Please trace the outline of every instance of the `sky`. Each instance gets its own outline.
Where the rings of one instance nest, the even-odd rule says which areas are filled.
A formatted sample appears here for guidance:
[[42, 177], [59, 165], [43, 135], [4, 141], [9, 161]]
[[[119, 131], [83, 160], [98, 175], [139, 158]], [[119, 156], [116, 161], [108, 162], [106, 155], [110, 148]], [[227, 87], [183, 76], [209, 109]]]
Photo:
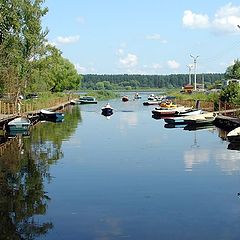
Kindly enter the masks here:
[[62, 55], [73, 63], [80, 74], [155, 74], [162, 75], [194, 72], [194, 58], [196, 62], [196, 73], [224, 73], [227, 67], [233, 64], [240, 56], [240, 30], [237, 26], [240, 22], [240, 1], [208, 0], [128, 0], [46, 0], [44, 5], [50, 10], [42, 20], [43, 29], [48, 28], [49, 32], [47, 37], [48, 41], [62, 51]]

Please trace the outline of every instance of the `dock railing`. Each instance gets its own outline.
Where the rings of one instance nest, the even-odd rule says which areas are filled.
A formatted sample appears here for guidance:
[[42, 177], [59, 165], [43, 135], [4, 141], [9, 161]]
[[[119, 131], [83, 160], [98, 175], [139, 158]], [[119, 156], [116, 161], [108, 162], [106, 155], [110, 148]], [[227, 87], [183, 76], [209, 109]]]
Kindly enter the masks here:
[[[201, 101], [200, 99], [200, 108], [206, 111], [214, 111], [214, 104], [213, 102]], [[183, 100], [177, 99], [176, 102], [177, 104], [182, 105], [188, 107], [195, 107], [196, 103], [196, 100]]]
[[[55, 106], [57, 106], [63, 103], [67, 102], [71, 100], [69, 97], [70, 96], [61, 96], [63, 97], [56, 98], [50, 101], [40, 101], [40, 99], [36, 99], [30, 102], [22, 100], [20, 113], [24, 113], [33, 112], [39, 110], [43, 108], [51, 108]], [[0, 114], [5, 115], [18, 114], [18, 110], [17, 105], [16, 103], [4, 100], [0, 100]]]

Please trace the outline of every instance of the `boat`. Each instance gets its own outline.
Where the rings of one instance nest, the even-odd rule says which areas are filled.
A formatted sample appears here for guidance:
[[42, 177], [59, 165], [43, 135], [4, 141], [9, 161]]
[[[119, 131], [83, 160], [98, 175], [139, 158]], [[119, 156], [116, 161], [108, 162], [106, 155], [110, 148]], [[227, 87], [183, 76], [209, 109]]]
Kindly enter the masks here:
[[58, 121], [62, 120], [64, 117], [64, 113], [51, 111], [49, 110], [42, 109], [41, 111], [40, 109], [40, 113], [39, 113], [41, 121], [42, 120], [57, 121]]
[[238, 127], [234, 129], [227, 134], [227, 139], [231, 142], [239, 142], [240, 144], [240, 127]]
[[166, 123], [171, 124], [188, 124], [185, 121], [185, 117], [187, 116], [191, 116], [196, 115], [203, 114], [203, 111], [200, 109], [188, 109], [190, 110], [181, 111], [177, 112], [174, 116], [175, 117], [165, 118], [164, 120]]
[[187, 124], [196, 125], [200, 126], [198, 125], [206, 125], [213, 124], [214, 121], [217, 115], [216, 113], [210, 112], [205, 112], [207, 113], [199, 114], [200, 115], [186, 116], [184, 118], [184, 122]]
[[101, 111], [102, 109], [102, 115], [107, 116], [109, 116], [113, 114], [113, 109], [110, 105], [108, 102], [104, 107], [102, 107]]
[[29, 119], [25, 117], [18, 117], [14, 119], [9, 122], [8, 122], [7, 126], [7, 130], [11, 132], [24, 132], [29, 130], [31, 123]]
[[91, 96], [82, 96], [84, 97], [80, 97], [79, 100], [76, 101], [80, 103], [78, 104], [97, 104], [97, 102], [95, 98]]
[[177, 106], [179, 107], [174, 107], [164, 108], [166, 107], [154, 108], [156, 109], [152, 110], [152, 114], [156, 117], [172, 116], [176, 116], [180, 114], [179, 113], [183, 114], [185, 112], [190, 111], [191, 108], [182, 106]]
[[143, 101], [143, 105], [147, 106], [150, 105], [160, 105], [161, 103], [161, 101], [153, 100], [149, 100], [144, 102]]
[[135, 93], [134, 98], [135, 99], [141, 99], [141, 96], [137, 93]]
[[123, 96], [122, 99], [123, 103], [124, 102], [130, 101], [129, 100], [128, 96]]

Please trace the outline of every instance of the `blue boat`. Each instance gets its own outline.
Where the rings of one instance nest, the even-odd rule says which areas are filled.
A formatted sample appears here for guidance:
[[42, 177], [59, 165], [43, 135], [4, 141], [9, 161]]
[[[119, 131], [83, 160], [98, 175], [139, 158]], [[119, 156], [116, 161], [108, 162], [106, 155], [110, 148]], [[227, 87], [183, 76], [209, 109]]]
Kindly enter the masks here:
[[51, 111], [43, 109], [39, 111], [41, 112], [39, 113], [41, 121], [42, 120], [57, 121], [58, 121], [62, 120], [64, 117], [64, 113]]
[[7, 126], [7, 130], [13, 132], [24, 132], [29, 130], [31, 123], [29, 119], [25, 117], [19, 117], [14, 119], [9, 122], [8, 122]]

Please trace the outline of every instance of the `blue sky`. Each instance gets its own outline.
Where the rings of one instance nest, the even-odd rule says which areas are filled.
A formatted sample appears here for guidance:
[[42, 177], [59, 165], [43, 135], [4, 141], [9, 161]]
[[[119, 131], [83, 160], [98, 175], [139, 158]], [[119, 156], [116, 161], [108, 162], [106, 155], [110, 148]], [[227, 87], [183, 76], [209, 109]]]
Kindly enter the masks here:
[[164, 74], [187, 73], [193, 64], [193, 59], [190, 54], [194, 57], [198, 56], [197, 61], [197, 73], [224, 72], [228, 66], [232, 64], [234, 60], [240, 57], [240, 30], [237, 26], [240, 22], [240, 1], [210, 1], [184, 0], [115, 0], [46, 0], [45, 5], [49, 8], [49, 12], [43, 19], [43, 27], [49, 28], [48, 41], [58, 47], [62, 52], [64, 57], [69, 59], [76, 67], [79, 73], [86, 74], [90, 73], [99, 74]]

